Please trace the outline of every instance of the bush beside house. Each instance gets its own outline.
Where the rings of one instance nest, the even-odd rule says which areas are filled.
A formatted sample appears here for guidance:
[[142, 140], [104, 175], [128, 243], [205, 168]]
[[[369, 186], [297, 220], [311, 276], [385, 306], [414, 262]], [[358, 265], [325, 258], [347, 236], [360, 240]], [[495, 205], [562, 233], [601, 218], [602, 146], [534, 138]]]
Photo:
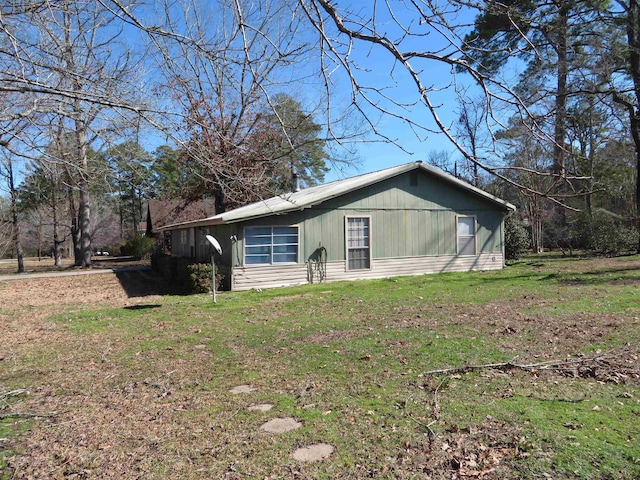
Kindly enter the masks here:
[[505, 256], [506, 260], [517, 260], [531, 248], [531, 241], [527, 231], [515, 213], [509, 213], [505, 219]]
[[[188, 257], [174, 257], [158, 253], [154, 253], [151, 257], [151, 263], [153, 270], [158, 272], [168, 279], [183, 287], [187, 293], [193, 294], [198, 293], [207, 293], [211, 291], [212, 267], [211, 263], [199, 263]], [[223, 277], [218, 271], [216, 274], [216, 289], [220, 291]]]

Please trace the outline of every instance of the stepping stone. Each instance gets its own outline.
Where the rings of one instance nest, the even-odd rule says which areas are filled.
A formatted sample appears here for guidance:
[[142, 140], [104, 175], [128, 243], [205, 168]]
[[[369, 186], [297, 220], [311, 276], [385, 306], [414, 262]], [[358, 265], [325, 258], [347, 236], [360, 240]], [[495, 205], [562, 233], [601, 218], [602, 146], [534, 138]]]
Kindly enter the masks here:
[[260, 404], [252, 405], [248, 407], [248, 410], [253, 411], [267, 412], [268, 411], [272, 409], [274, 405], [272, 404], [266, 403], [264, 404]]
[[290, 417], [289, 416], [284, 418], [276, 418], [269, 421], [264, 424], [259, 429], [268, 433], [272, 433], [279, 434], [284, 433], [300, 428], [303, 424]]
[[333, 445], [328, 444], [320, 443], [297, 449], [292, 455], [293, 459], [302, 462], [313, 462], [323, 460], [329, 457], [333, 453], [334, 449]]
[[257, 390], [257, 388], [250, 385], [241, 385], [235, 387], [228, 391], [231, 392], [229, 393], [236, 394], [251, 393]]

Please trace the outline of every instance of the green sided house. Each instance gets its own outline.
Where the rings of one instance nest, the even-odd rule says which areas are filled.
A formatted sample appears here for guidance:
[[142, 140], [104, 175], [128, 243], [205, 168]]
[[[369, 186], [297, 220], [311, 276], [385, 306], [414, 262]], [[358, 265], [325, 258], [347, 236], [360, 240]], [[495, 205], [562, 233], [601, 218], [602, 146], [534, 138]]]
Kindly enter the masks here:
[[181, 256], [204, 262], [210, 260], [211, 248], [204, 235], [213, 235], [222, 246], [223, 256], [216, 254], [215, 261], [225, 278], [225, 287], [234, 290], [272, 287], [323, 281], [382, 278], [394, 276], [459, 271], [501, 269], [504, 265], [504, 215], [516, 207], [504, 201], [422, 162], [414, 162], [281, 195], [207, 218], [166, 226], [172, 237], [172, 256]]

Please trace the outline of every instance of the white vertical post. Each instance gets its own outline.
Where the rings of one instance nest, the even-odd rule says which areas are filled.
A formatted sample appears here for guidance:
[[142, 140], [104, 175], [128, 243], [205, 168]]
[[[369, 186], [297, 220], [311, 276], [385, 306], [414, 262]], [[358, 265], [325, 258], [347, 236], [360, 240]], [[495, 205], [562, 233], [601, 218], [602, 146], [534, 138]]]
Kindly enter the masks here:
[[216, 304], [217, 303], [216, 298], [216, 294], [215, 273], [215, 267], [213, 250], [211, 254], [212, 274], [212, 285], [213, 299], [213, 303]]
[[214, 252], [214, 248], [222, 256], [222, 249], [220, 245], [216, 239], [210, 235], [205, 235], [205, 237], [210, 244], [213, 248], [211, 251], [212, 276], [212, 280], [213, 302], [215, 305], [216, 301], [216, 290], [215, 273]]

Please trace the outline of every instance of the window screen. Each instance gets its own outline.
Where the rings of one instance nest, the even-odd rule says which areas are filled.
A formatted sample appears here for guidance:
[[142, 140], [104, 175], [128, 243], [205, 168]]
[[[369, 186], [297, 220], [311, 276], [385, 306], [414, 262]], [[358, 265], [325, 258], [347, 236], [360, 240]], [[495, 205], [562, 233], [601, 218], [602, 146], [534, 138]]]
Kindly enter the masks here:
[[287, 226], [283, 227], [245, 227], [245, 264], [248, 265], [281, 263], [297, 263], [298, 259], [298, 227], [294, 226]]

